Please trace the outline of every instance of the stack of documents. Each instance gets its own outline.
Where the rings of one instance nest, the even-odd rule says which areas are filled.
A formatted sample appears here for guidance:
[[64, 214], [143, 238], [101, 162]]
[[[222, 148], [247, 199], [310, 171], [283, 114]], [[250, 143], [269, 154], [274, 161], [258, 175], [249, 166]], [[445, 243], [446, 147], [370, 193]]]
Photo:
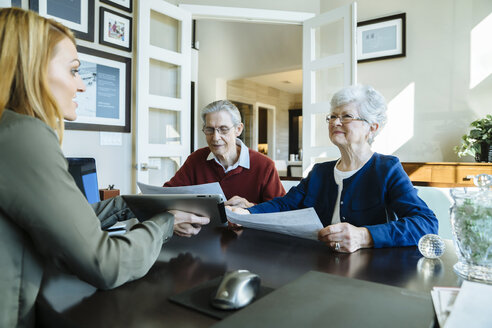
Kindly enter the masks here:
[[238, 214], [226, 209], [226, 214], [230, 222], [241, 225], [245, 227], [279, 233], [308, 239], [317, 240], [318, 231], [323, 228], [323, 226], [313, 207], [297, 210], [271, 213], [249, 214]]
[[451, 312], [453, 306], [457, 295], [458, 295], [460, 288], [456, 287], [457, 288], [449, 287], [435, 287], [431, 290], [431, 294], [436, 314], [440, 327], [444, 327], [446, 320]]
[[490, 315], [490, 309], [492, 309], [492, 285], [467, 281], [465, 280], [460, 288], [455, 288], [435, 287], [431, 292], [432, 299], [440, 327], [447, 328], [456, 328], [460, 327], [473, 328], [492, 327], [492, 315]]
[[221, 195], [224, 202], [227, 200], [222, 189], [218, 182], [212, 183], [203, 184], [186, 186], [172, 187], [164, 187], [149, 185], [139, 182], [137, 184], [143, 194], [216, 194]]

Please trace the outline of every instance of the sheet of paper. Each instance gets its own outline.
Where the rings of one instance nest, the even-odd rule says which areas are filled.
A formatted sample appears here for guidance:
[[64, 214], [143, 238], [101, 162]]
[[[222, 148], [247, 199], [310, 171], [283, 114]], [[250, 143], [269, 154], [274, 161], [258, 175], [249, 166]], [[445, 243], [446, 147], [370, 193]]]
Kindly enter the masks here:
[[454, 303], [451, 313], [445, 323], [445, 328], [453, 328], [464, 327], [469, 328], [492, 327], [492, 316], [490, 313], [490, 309], [492, 309], [492, 285], [468, 281], [465, 280], [462, 285], [459, 293]]
[[143, 194], [218, 194], [222, 196], [224, 202], [226, 198], [220, 185], [218, 182], [203, 184], [186, 186], [172, 187], [164, 187], [149, 185], [139, 182], [137, 184]]
[[455, 299], [459, 292], [460, 288], [448, 287], [434, 287], [431, 291], [431, 296], [433, 301], [434, 307], [436, 314], [440, 327], [444, 327], [445, 323], [451, 312]]
[[226, 214], [230, 222], [242, 225], [244, 227], [280, 233], [303, 238], [317, 240], [318, 231], [323, 228], [323, 226], [313, 207], [297, 210], [271, 213], [249, 214], [238, 214], [226, 209]]

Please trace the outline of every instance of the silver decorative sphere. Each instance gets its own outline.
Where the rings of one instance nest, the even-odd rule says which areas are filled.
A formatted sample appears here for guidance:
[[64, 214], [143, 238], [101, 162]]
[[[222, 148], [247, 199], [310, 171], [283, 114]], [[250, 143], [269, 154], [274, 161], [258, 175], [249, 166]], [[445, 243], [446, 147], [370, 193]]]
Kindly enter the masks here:
[[443, 254], [445, 250], [445, 244], [441, 237], [437, 235], [433, 234], [426, 234], [419, 240], [418, 247], [421, 254], [425, 257], [431, 259], [439, 258]]

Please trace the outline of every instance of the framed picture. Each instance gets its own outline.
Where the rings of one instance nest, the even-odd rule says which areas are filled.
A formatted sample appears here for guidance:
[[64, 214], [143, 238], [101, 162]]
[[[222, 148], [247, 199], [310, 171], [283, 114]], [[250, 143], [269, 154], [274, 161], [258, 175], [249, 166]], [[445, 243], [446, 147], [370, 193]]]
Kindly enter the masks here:
[[57, 21], [72, 29], [76, 37], [77, 38], [93, 42], [94, 40], [94, 0], [72, 0], [68, 1], [64, 0], [29, 0], [29, 9], [36, 11], [42, 16], [55, 19]]
[[17, 7], [21, 8], [22, 5], [21, 0], [0, 0], [0, 8]]
[[105, 3], [120, 9], [131, 13], [132, 11], [132, 6], [133, 0], [100, 0], [100, 2]]
[[358, 63], [363, 62], [379, 60], [400, 57], [404, 57], [406, 54], [405, 38], [406, 32], [406, 13], [394, 15], [385, 17], [361, 22], [357, 23], [357, 38], [358, 42], [357, 55]]
[[100, 6], [99, 43], [104, 45], [131, 52], [132, 40], [132, 18], [120, 14], [116, 12]]
[[79, 69], [79, 73], [86, 86], [86, 91], [82, 93], [78, 93], [75, 101], [78, 105], [77, 112], [77, 119], [72, 122], [65, 122], [66, 129], [79, 130], [105, 131], [120, 132], [130, 132], [131, 83], [131, 59], [117, 55], [111, 54], [88, 48], [78, 46], [77, 48], [81, 65]]

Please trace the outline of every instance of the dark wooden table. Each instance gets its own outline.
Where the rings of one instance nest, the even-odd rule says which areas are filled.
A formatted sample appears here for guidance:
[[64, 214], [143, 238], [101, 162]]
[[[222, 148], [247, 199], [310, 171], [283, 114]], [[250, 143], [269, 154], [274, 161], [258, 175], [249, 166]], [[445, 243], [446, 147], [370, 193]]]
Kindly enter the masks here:
[[416, 247], [373, 249], [363, 249], [351, 254], [334, 253], [322, 243], [278, 234], [248, 229], [235, 232], [223, 228], [205, 227], [197, 236], [190, 238], [175, 237], [164, 246], [158, 260], [145, 277], [110, 291], [99, 291], [73, 276], [51, 273], [47, 279], [38, 303], [38, 320], [42, 326], [85, 327], [207, 327], [215, 323], [215, 319], [170, 302], [168, 297], [186, 290], [217, 277], [230, 270], [247, 269], [260, 275], [263, 285], [276, 288], [294, 280], [308, 271], [313, 270], [427, 292], [434, 286], [460, 286], [462, 281], [453, 271], [453, 266], [457, 261], [452, 242], [446, 239], [446, 253], [439, 260], [430, 260], [423, 258]]

